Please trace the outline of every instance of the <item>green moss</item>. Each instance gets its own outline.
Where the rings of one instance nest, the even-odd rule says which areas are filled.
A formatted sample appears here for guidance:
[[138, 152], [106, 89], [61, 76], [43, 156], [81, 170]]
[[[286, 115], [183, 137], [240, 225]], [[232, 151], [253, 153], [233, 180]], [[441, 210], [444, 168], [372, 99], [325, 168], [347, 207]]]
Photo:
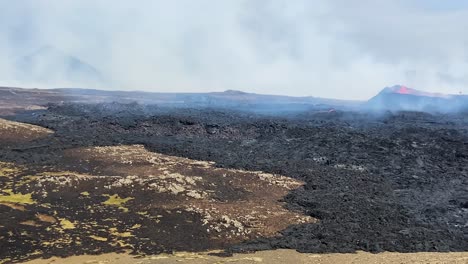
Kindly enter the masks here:
[[72, 222], [66, 219], [62, 218], [60, 220], [60, 224], [63, 229], [75, 229], [75, 224]]
[[130, 197], [125, 198], [121, 198], [119, 195], [115, 194], [113, 195], [103, 195], [109, 197], [107, 198], [109, 199], [102, 203], [103, 205], [116, 206], [120, 209], [124, 211], [124, 212], [128, 212], [128, 209], [125, 207], [123, 205], [130, 200], [135, 199]]
[[0, 177], [10, 177], [15, 175], [21, 172], [21, 169], [16, 167], [12, 163], [0, 162]]
[[127, 238], [128, 237], [133, 237], [134, 235], [130, 232], [118, 232], [117, 228], [110, 228], [109, 231], [110, 234], [117, 237]]
[[5, 189], [7, 190], [3, 190], [3, 192], [9, 194], [7, 195], [0, 195], [0, 202], [10, 203], [25, 204], [33, 204], [37, 203], [32, 199], [32, 194], [30, 193], [27, 194], [15, 193], [10, 189]]
[[109, 240], [106, 238], [92, 235], [88, 237], [90, 237], [91, 238], [98, 241], [102, 241], [104, 242]]

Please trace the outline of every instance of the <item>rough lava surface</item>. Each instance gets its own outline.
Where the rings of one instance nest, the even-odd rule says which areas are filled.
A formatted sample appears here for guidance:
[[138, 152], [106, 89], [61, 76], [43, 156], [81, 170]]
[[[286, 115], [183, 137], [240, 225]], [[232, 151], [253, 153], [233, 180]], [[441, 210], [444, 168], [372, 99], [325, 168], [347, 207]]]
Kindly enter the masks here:
[[305, 252], [322, 253], [368, 251], [427, 252], [468, 251], [468, 114], [432, 114], [417, 112], [405, 112], [372, 114], [365, 112], [323, 111], [319, 109], [282, 117], [213, 109], [178, 109], [136, 104], [102, 103], [94, 104], [60, 103], [47, 105], [47, 109], [25, 109], [8, 116], [0, 135], [17, 135], [28, 140], [9, 140], [0, 146], [0, 249], [0, 259], [4, 262], [17, 262], [29, 259], [129, 251], [136, 255], [180, 251], [206, 251], [220, 249], [228, 253], [287, 248]]

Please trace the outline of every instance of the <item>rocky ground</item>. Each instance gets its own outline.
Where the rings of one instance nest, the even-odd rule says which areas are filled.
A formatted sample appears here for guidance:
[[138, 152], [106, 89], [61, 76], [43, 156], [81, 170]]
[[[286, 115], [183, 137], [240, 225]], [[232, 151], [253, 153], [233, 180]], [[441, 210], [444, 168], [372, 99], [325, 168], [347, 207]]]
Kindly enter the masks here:
[[8, 116], [0, 122], [0, 249], [0, 260], [16, 262], [28, 259], [127, 251], [133, 254], [155, 254], [176, 251], [202, 251], [220, 249], [228, 253], [287, 248], [316, 253], [368, 251], [427, 252], [468, 251], [468, 115], [431, 115], [411, 112], [373, 114], [333, 111], [314, 111], [288, 116], [278, 117], [212, 110], [172, 109], [141, 105], [108, 103], [88, 105], [76, 104], [49, 105], [47, 109], [31, 109]]

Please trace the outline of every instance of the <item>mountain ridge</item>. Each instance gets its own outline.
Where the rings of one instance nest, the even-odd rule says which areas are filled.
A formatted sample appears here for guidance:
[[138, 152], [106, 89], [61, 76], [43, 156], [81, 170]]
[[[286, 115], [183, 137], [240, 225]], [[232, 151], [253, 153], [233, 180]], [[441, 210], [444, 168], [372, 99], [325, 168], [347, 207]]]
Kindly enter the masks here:
[[433, 93], [423, 91], [407, 87], [403, 85], [394, 85], [396, 86], [386, 87], [375, 96], [368, 100], [364, 105], [365, 109], [375, 110], [408, 111], [437, 112], [445, 113], [463, 111], [468, 109], [468, 96], [464, 95]]
[[97, 68], [79, 58], [66, 53], [52, 46], [44, 46], [16, 60], [15, 64], [16, 78], [22, 82], [48, 84], [50, 85], [64, 83], [71, 83], [94, 86], [104, 83], [104, 76]]
[[464, 111], [468, 109], [468, 95], [450, 95], [438, 93], [431, 93], [418, 90], [401, 85], [394, 85], [383, 89], [375, 96], [366, 101], [359, 101], [332, 99], [309, 96], [299, 97], [251, 93], [234, 90], [228, 90], [221, 92], [189, 93], [152, 92], [140, 91], [115, 91], [78, 88], [29, 89], [7, 87], [0, 87], [0, 96], [6, 99], [11, 97], [22, 96], [30, 98], [30, 102], [37, 102], [42, 104], [60, 102], [98, 103], [103, 102], [121, 102], [126, 103], [135, 102], [143, 104], [152, 104], [175, 107], [206, 107], [236, 109], [268, 112], [275, 113], [287, 113], [305, 111], [312, 109], [329, 109], [333, 108], [346, 110], [367, 111], [408, 111], [439, 112], [443, 113]]

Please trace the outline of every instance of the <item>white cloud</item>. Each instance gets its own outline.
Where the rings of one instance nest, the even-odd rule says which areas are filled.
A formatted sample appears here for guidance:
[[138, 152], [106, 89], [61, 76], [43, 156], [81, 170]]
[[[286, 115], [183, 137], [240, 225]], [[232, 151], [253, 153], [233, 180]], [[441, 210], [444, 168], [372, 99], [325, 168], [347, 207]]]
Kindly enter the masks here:
[[[356, 1], [338, 0], [270, 0], [226, 0], [222, 1], [208, 0], [191, 1], [187, 0], [162, 1], [158, 0], [121, 1], [101, 0], [42, 0], [0, 1], [0, 55], [5, 59], [0, 62], [0, 79], [3, 85], [18, 84], [13, 73], [15, 59], [46, 45], [52, 45], [93, 65], [108, 77], [109, 83], [103, 88], [114, 89], [164, 91], [218, 91], [236, 89], [252, 92], [357, 99], [368, 98], [385, 86], [399, 83], [429, 91], [449, 92], [468, 91], [467, 54], [468, 33], [465, 26], [468, 21], [466, 6], [455, 5], [455, 1], [448, 0], [446, 6], [433, 1], [411, 0], [407, 1], [361, 0]], [[27, 83], [36, 86], [85, 86], [87, 81], [72, 83], [66, 79], [49, 83]]]

